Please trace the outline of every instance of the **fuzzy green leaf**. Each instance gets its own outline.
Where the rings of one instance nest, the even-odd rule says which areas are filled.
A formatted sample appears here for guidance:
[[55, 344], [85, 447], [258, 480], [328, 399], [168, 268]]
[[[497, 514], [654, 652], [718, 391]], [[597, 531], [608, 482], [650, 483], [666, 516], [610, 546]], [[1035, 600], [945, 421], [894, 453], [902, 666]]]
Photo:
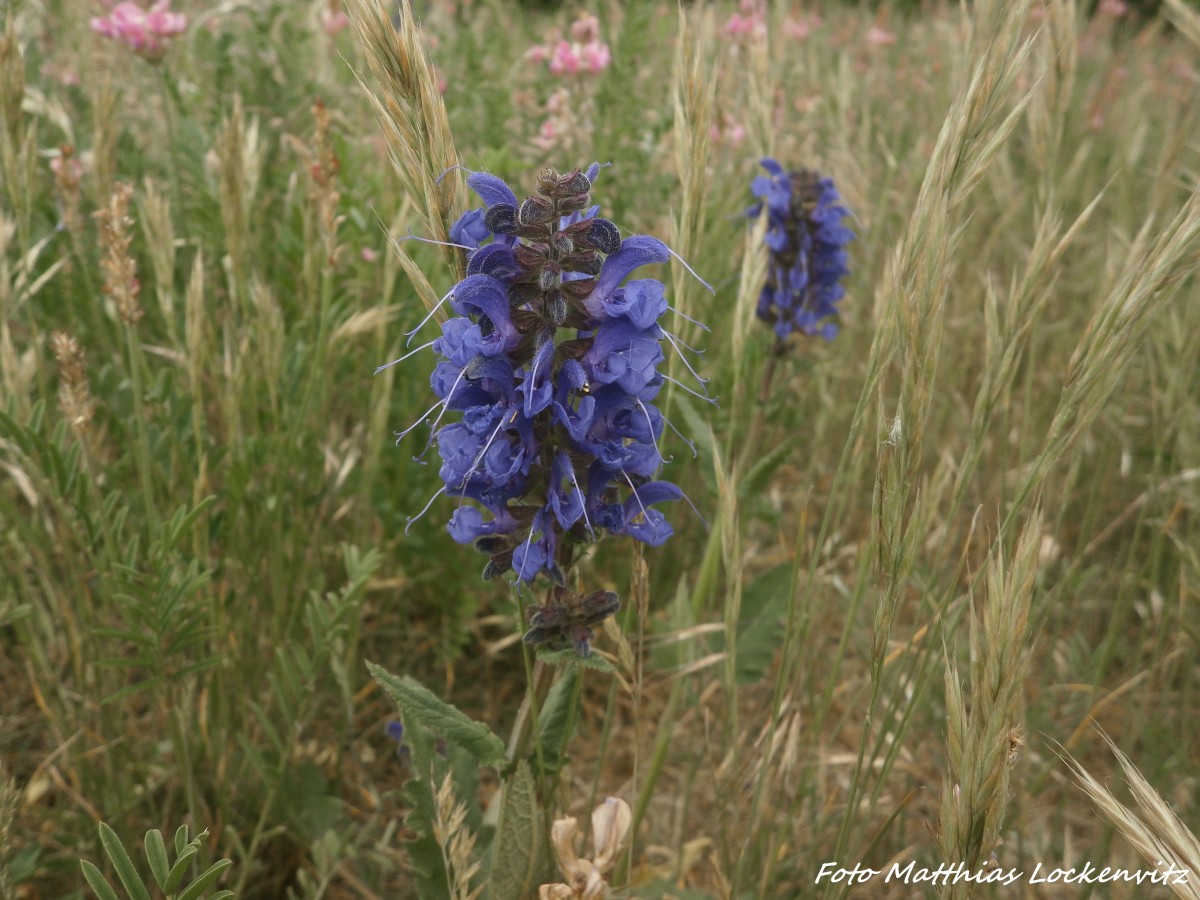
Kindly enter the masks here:
[[566, 748], [574, 732], [577, 717], [573, 713], [572, 704], [575, 688], [580, 676], [578, 666], [568, 666], [551, 688], [539, 713], [539, 731], [545, 774], [552, 774], [561, 769], [566, 757]]
[[792, 564], [779, 565], [757, 578], [745, 588], [736, 639], [737, 651], [737, 681], [741, 684], [752, 684], [764, 677], [776, 652], [783, 643], [788, 605], [791, 598]]
[[165, 890], [165, 885], [170, 869], [164, 840], [161, 832], [157, 829], [151, 829], [146, 833], [144, 841], [147, 859], [156, 882], [161, 889]]
[[537, 659], [547, 665], [588, 668], [611, 674], [616, 670], [608, 661], [598, 654], [594, 653], [585, 658], [579, 656], [571, 647], [560, 650], [543, 650], [537, 653]]
[[232, 865], [232, 861], [228, 859], [222, 859], [212, 865], [184, 890], [178, 896], [175, 900], [196, 900], [200, 897], [201, 893], [214, 883], [226, 869]]
[[410, 677], [397, 678], [380, 667], [368, 662], [367, 666], [373, 676], [396, 702], [407, 720], [411, 718], [419, 720], [424, 727], [461, 747], [484, 765], [497, 765], [505, 762], [505, 748], [503, 742], [485, 725], [471, 719], [455, 707], [443, 701], [422, 685]]
[[82, 860], [80, 864], [86, 881], [92, 889], [101, 900], [119, 900], [117, 895], [97, 867], [87, 860]]
[[133, 900], [151, 900], [149, 892], [135, 868], [127, 852], [114, 831], [102, 821], [99, 825], [100, 838], [105, 851], [125, 889]]
[[488, 900], [522, 900], [533, 895], [538, 868], [539, 846], [538, 810], [534, 780], [528, 765], [521, 760], [517, 766], [511, 779], [504, 784], [502, 805], [493, 847], [491, 867], [488, 879]]
[[199, 852], [195, 846], [186, 846], [183, 852], [179, 856], [169, 872], [164, 889], [165, 892], [170, 893], [180, 884], [193, 858]]
[[785, 461], [795, 448], [795, 444], [790, 441], [784, 440], [760, 457], [743, 477], [737, 488], [739, 498], [744, 498], [760, 494], [767, 486], [771, 477], [781, 464]]

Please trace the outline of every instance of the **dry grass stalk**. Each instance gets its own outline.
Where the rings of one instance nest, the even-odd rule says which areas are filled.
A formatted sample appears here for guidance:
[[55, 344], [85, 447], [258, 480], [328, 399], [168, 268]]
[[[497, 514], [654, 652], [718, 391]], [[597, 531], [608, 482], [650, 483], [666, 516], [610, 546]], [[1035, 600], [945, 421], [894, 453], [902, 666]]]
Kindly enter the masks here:
[[140, 285], [136, 276], [136, 263], [130, 252], [133, 220], [128, 213], [133, 190], [127, 183], [116, 183], [106, 206], [92, 214], [98, 223], [100, 244], [102, 251], [100, 265], [104, 275], [104, 292], [113, 299], [122, 321], [130, 325], [136, 324], [143, 314], [140, 304]]
[[319, 243], [324, 253], [323, 265], [329, 267], [336, 266], [338, 256], [337, 231], [343, 219], [337, 215], [337, 206], [340, 196], [337, 186], [340, 162], [333, 148], [330, 136], [331, 117], [328, 108], [320, 98], [311, 107], [315, 122], [314, 134], [311, 147], [292, 135], [285, 136], [285, 140], [301, 161], [306, 174], [310, 206], [314, 216]]
[[59, 156], [51, 163], [54, 174], [55, 190], [63, 225], [73, 237], [81, 234], [84, 222], [80, 211], [81, 197], [80, 185], [82, 178], [82, 166], [76, 155], [75, 148], [69, 144], [62, 144], [59, 149]]
[[223, 119], [215, 148], [218, 160], [219, 194], [221, 214], [232, 273], [231, 295], [236, 299], [241, 297], [250, 253], [249, 227], [251, 211], [257, 193], [262, 162], [265, 151], [259, 140], [259, 123], [257, 118], [246, 118], [240, 95], [234, 97], [232, 112]]
[[92, 123], [91, 166], [93, 198], [98, 207], [102, 205], [112, 193], [117, 168], [116, 161], [116, 145], [118, 137], [118, 124], [123, 118], [117, 114], [119, 96], [110, 79], [106, 78], [100, 81], [94, 95], [91, 99], [93, 112]]
[[177, 343], [178, 332], [175, 321], [174, 275], [176, 256], [175, 236], [172, 221], [170, 200], [152, 179], [146, 178], [138, 200], [142, 227], [145, 237], [147, 251], [154, 274], [158, 302], [172, 339]]
[[[699, 247], [700, 236], [706, 231], [706, 201], [711, 178], [709, 163], [710, 134], [714, 115], [714, 97], [717, 79], [711, 12], [702, 8], [689, 16], [681, 6], [678, 13], [679, 33], [672, 88], [674, 111], [673, 134], [675, 164], [680, 179], [679, 204], [671, 220], [671, 241], [673, 249], [685, 260], [690, 260]], [[688, 302], [690, 274], [678, 260], [672, 260], [672, 272], [674, 305], [680, 312], [687, 313], [691, 306]], [[680, 321], [679, 331], [687, 341], [694, 336], [695, 326]], [[679, 364], [674, 356], [671, 361], [672, 369]]]
[[[940, 840], [944, 861], [963, 864], [972, 872], [987, 864], [999, 841], [1010, 792], [1011, 771], [1020, 753], [1024, 679], [1032, 647], [1029, 618], [1041, 540], [1041, 516], [1034, 516], [1022, 533], [1011, 566], [1006, 566], [1001, 547], [997, 543], [987, 574], [987, 596], [981, 616], [972, 611], [970, 622], [970, 684], [965, 697], [956, 663], [946, 663], [948, 770], [944, 783]], [[944, 896], [969, 897], [973, 882], [951, 884]]]
[[446, 871], [450, 876], [451, 900], [474, 900], [483, 892], [483, 883], [472, 889], [471, 882], [480, 869], [480, 863], [474, 856], [475, 837], [466, 826], [467, 809], [464, 804], [458, 802], [455, 794], [452, 773], [448, 772], [436, 792], [435, 803], [435, 816], [432, 825], [434, 838], [440, 846]]
[[0, 38], [0, 132], [7, 144], [16, 147], [23, 143], [24, 120], [22, 106], [25, 94], [25, 82], [24, 59], [16, 26], [16, 16], [7, 15], [4, 31]]
[[15, 825], [21, 803], [21, 792], [18, 788], [15, 780], [9, 777], [6, 765], [0, 760], [0, 896], [7, 897], [16, 896], [11, 878], [10, 864], [20, 848], [15, 838]]
[[1076, 776], [1080, 786], [1088, 795], [1098, 812], [1116, 828], [1147, 862], [1160, 870], [1169, 865], [1189, 872], [1184, 884], [1176, 883], [1179, 879], [1167, 878], [1167, 885], [1179, 897], [1189, 900], [1200, 900], [1200, 886], [1197, 882], [1197, 875], [1200, 871], [1200, 842], [1130, 760], [1108, 736], [1103, 737], [1116, 757], [1127, 780], [1138, 811], [1131, 810], [1123, 804], [1103, 785], [1084, 769], [1081, 763], [1064, 751], [1064, 759]]
[[1179, 31], [1196, 49], [1200, 49], [1200, 14], [1192, 8], [1183, 0], [1164, 0], [1167, 15], [1171, 22]]
[[[1200, 265], [1200, 190], [1194, 190], [1167, 227], [1161, 227], [1151, 213], [1129, 248], [1123, 269], [1112, 290], [1095, 312], [1070, 359], [1061, 397], [1042, 449], [1025, 479], [1020, 496], [1022, 501], [1039, 488], [1049, 469], [1100, 414], [1143, 339], [1153, 316], [1175, 296], [1174, 288]], [[1021, 505], [1017, 503], [1009, 519]]]
[[77, 339], [63, 332], [56, 332], [51, 335], [50, 345], [58, 365], [60, 378], [59, 399], [62, 410], [72, 429], [83, 439], [88, 436], [95, 411], [95, 402], [90, 393], [89, 381], [86, 373], [84, 353]]
[[[463, 179], [453, 176], [441, 177], [460, 162], [445, 106], [425, 44], [409, 3], [401, 4], [396, 26], [380, 0], [348, 0], [346, 7], [377, 85], [371, 87], [360, 73], [359, 80], [367, 92], [384, 133], [389, 150], [389, 157], [404, 190], [422, 219], [427, 236], [437, 241], [448, 242], [450, 225], [468, 205]], [[451, 247], [443, 247], [444, 257], [457, 279], [465, 275], [462, 254]]]

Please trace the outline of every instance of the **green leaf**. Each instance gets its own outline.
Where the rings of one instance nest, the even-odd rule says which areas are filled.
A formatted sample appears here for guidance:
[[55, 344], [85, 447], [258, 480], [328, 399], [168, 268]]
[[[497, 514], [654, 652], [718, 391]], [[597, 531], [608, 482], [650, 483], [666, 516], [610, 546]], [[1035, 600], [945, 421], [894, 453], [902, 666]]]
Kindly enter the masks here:
[[222, 859], [212, 865], [184, 890], [178, 896], [175, 900], [197, 900], [203, 891], [213, 884], [219, 878], [222, 873], [232, 865], [232, 861], [228, 859]]
[[92, 889], [101, 900], [119, 900], [117, 895], [97, 867], [87, 860], [81, 860], [81, 869], [86, 880]]
[[135, 868], [129, 856], [115, 832], [102, 821], [98, 826], [101, 840], [106, 853], [113, 865], [122, 884], [133, 900], [151, 900], [149, 892]]
[[540, 650], [537, 654], [537, 659], [546, 664], [555, 666], [580, 667], [592, 669], [610, 674], [615, 672], [615, 668], [604, 658], [598, 654], [594, 653], [585, 658], [579, 656], [571, 647], [560, 650]]
[[791, 441], [783, 440], [775, 447], [760, 457], [743, 477], [737, 488], [739, 498], [745, 498], [763, 492], [775, 470], [783, 463], [796, 447]]
[[8, 862], [8, 876], [13, 885], [19, 884], [31, 877], [36, 869], [38, 860], [43, 848], [36, 846], [32, 846], [24, 849], [14, 855]]
[[189, 845], [189, 837], [188, 839], [189, 829], [185, 823], [179, 827], [174, 836], [173, 841], [175, 852], [177, 857], [183, 854], [185, 850]]
[[545, 774], [553, 774], [560, 770], [566, 757], [566, 749], [575, 728], [575, 717], [571, 708], [576, 685], [579, 680], [579, 666], [568, 666], [551, 688], [539, 713], [539, 733]]
[[539, 846], [538, 810], [534, 782], [529, 766], [522, 760], [517, 765], [512, 778], [503, 786], [503, 796], [493, 849], [491, 866], [488, 878], [488, 900], [522, 900], [533, 895], [538, 866]]
[[144, 841], [147, 859], [156, 882], [160, 888], [165, 890], [165, 886], [170, 867], [162, 834], [158, 829], [152, 829], [146, 833]]
[[373, 676], [396, 702], [406, 718], [411, 717], [420, 721], [423, 726], [460, 746], [484, 765], [500, 765], [506, 760], [504, 743], [485, 725], [471, 719], [455, 707], [443, 701], [411, 677], [397, 678], [378, 666], [368, 662], [367, 666]]
[[186, 846], [169, 872], [164, 889], [165, 893], [172, 893], [181, 882], [193, 858], [198, 853], [198, 848], [191, 846]]
[[753, 683], [763, 678], [784, 638], [786, 615], [791, 598], [792, 564], [788, 563], [772, 568], [745, 587], [736, 639], [737, 682], [741, 684]]

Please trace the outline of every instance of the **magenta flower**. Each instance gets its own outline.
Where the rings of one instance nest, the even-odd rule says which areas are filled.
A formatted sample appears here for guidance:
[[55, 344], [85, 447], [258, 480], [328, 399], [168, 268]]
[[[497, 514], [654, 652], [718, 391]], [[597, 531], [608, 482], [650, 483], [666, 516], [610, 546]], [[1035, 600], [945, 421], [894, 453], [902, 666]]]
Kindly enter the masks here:
[[165, 53], [166, 47], [165, 39], [177, 36], [186, 29], [187, 19], [183, 13], [171, 12], [168, 8], [168, 0], [160, 0], [147, 10], [132, 2], [121, 2], [111, 10], [107, 17], [90, 19], [90, 27], [98, 33], [123, 42], [135, 52], [149, 60], [157, 60]]

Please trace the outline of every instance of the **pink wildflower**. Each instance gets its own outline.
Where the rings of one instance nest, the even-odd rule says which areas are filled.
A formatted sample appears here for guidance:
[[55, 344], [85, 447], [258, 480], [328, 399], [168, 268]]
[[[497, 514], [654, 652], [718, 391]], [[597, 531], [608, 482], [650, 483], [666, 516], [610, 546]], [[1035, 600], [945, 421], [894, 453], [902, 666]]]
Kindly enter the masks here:
[[726, 23], [723, 29], [724, 34], [733, 38], [746, 38], [752, 41], [756, 41], [765, 38], [767, 32], [765, 22], [758, 14], [745, 16], [735, 12]]
[[361, 258], [368, 263], [374, 263], [378, 258], [378, 253], [370, 247], [365, 246], [361, 248]]
[[1127, 15], [1130, 9], [1129, 4], [1121, 0], [1101, 0], [1097, 8], [1097, 12], [1102, 15], [1106, 15], [1115, 18], [1121, 18]]
[[571, 36], [578, 42], [582, 44], [589, 44], [600, 41], [600, 27], [598, 19], [595, 15], [584, 13], [571, 26]]
[[895, 34], [877, 25], [873, 25], [867, 32], [866, 39], [869, 44], [875, 47], [891, 46], [895, 44], [897, 39]]
[[71, 188], [78, 187], [84, 173], [84, 166], [81, 160], [75, 155], [72, 146], [63, 146], [57, 155], [49, 159], [49, 167], [56, 176], [60, 184]]
[[592, 41], [583, 45], [579, 50], [585, 67], [590, 74], [597, 74], [605, 69], [611, 62], [611, 54], [607, 45], [599, 41]]
[[157, 60], [166, 52], [165, 39], [175, 37], [186, 29], [187, 19], [184, 14], [172, 12], [168, 9], [168, 0], [160, 0], [147, 10], [128, 0], [114, 7], [107, 17], [90, 19], [90, 27], [98, 33], [123, 42], [135, 52], [150, 60]]
[[555, 45], [551, 53], [549, 61], [549, 71], [555, 75], [571, 75], [576, 74], [582, 69], [582, 63], [575, 47], [567, 41], [560, 39]]
[[332, 37], [348, 27], [349, 21], [346, 15], [341, 9], [334, 7], [327, 7], [321, 11], [320, 19], [323, 30]]
[[811, 24], [806, 20], [799, 21], [788, 18], [783, 25], [783, 31], [786, 36], [796, 40], [803, 40], [808, 38], [811, 33]]
[[548, 150], [552, 148], [557, 144], [559, 137], [559, 131], [557, 123], [554, 119], [548, 119], [543, 122], [537, 135], [530, 140], [536, 146], [544, 150]]

